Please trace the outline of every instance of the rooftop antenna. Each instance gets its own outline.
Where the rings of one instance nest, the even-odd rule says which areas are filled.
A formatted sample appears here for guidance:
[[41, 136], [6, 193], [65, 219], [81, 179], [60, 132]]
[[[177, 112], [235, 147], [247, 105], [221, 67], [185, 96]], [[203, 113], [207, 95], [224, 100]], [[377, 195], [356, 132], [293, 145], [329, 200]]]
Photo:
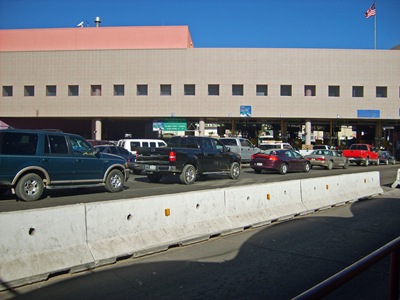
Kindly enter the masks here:
[[101, 20], [100, 17], [96, 17], [95, 20], [95, 25], [96, 27], [100, 27]]

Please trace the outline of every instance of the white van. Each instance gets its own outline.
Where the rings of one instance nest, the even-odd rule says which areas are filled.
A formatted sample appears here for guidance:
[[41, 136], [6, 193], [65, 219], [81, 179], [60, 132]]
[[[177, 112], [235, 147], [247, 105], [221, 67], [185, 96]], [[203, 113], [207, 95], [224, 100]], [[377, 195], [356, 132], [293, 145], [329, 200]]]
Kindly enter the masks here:
[[165, 141], [157, 139], [120, 139], [117, 144], [117, 145], [126, 149], [133, 154], [136, 155], [136, 149], [139, 147], [166, 147], [167, 145]]

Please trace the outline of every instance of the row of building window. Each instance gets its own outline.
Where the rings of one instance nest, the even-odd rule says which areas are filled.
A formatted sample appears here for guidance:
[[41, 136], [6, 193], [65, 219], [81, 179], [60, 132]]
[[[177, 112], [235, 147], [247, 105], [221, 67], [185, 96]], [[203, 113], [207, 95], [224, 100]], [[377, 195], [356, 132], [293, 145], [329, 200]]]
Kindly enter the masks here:
[[[160, 84], [160, 96], [172, 96], [172, 84]], [[208, 84], [208, 96], [220, 96], [220, 84]], [[196, 96], [196, 86], [193, 84], [184, 84], [184, 96]], [[136, 86], [136, 92], [137, 96], [148, 96], [148, 84], [140, 84]], [[244, 86], [240, 84], [234, 84], [232, 87], [232, 96], [244, 96]], [[340, 86], [332, 85], [334, 86], [328, 86], [328, 97], [340, 97]], [[113, 85], [113, 96], [125, 96], [125, 85]], [[256, 85], [256, 96], [268, 96], [268, 85]], [[280, 85], [280, 96], [292, 96], [292, 85]], [[316, 85], [304, 85], [304, 96], [316, 96]], [[364, 86], [352, 86], [352, 97], [364, 97]], [[376, 98], [387, 98], [387, 87], [383, 86], [376, 86]], [[91, 85], [90, 90], [91, 96], [102, 96], [102, 85]], [[24, 86], [24, 96], [28, 97], [35, 96], [35, 86], [31, 85]], [[57, 85], [46, 85], [46, 96], [57, 96]], [[68, 96], [79, 96], [79, 85], [68, 85]], [[2, 95], [4, 97], [13, 97], [13, 86], [3, 86]]]

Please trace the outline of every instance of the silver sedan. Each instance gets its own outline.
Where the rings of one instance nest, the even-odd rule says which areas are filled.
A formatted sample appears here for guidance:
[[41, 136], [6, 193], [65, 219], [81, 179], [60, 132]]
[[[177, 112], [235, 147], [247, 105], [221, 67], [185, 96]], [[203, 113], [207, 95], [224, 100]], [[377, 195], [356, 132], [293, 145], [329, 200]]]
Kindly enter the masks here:
[[341, 155], [343, 154], [339, 151], [331, 150], [324, 150], [320, 149], [322, 150], [315, 150], [310, 154], [305, 156], [306, 159], [310, 162], [311, 166], [311, 167], [316, 166], [325, 167], [325, 168], [330, 170], [336, 167], [341, 167], [345, 169], [348, 168], [349, 164], [348, 159]]

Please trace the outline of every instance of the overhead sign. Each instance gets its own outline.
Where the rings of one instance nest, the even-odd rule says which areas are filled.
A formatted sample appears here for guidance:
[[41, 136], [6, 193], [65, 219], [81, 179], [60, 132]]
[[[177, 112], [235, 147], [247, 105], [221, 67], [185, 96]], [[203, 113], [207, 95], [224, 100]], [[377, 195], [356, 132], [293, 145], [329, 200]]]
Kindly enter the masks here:
[[168, 119], [164, 119], [164, 131], [186, 131], [187, 129], [187, 124], [186, 119], [182, 118], [172, 118]]
[[240, 117], [251, 117], [252, 113], [252, 107], [250, 106], [240, 106]]
[[357, 117], [360, 118], [380, 118], [380, 110], [365, 110], [359, 109], [361, 110], [357, 110]]

